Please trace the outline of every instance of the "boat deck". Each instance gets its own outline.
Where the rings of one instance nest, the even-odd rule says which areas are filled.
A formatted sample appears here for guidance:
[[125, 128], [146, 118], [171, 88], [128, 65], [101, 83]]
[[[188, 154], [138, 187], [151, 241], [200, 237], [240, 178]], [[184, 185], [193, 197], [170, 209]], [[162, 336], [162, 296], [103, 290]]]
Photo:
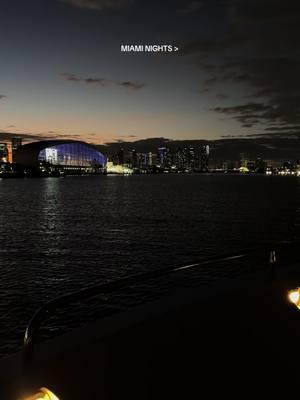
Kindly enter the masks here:
[[300, 312], [287, 300], [287, 291], [300, 285], [300, 272], [295, 264], [271, 279], [268, 273], [257, 274], [242, 280], [221, 281], [205, 287], [179, 290], [157, 301], [139, 306], [132, 310], [120, 313], [36, 346], [31, 360], [24, 361], [21, 353], [2, 360], [0, 364], [1, 388], [12, 392], [5, 394], [7, 400], [17, 398], [13, 390], [19, 390], [25, 384], [34, 390], [46, 386], [62, 400], [87, 399], [194, 399], [203, 397], [230, 396], [244, 396], [250, 393], [270, 396], [282, 390], [289, 394], [296, 393], [298, 374], [300, 323]]

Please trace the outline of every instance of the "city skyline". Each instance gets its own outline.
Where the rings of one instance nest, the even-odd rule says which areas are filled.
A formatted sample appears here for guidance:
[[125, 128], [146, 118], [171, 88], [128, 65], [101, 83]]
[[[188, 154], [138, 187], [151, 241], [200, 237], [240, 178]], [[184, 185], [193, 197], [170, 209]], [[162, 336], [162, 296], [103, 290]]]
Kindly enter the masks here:
[[[97, 147], [105, 154], [109, 157], [114, 157], [122, 148], [128, 155], [133, 149], [139, 153], [156, 152], [159, 147], [166, 147], [173, 151], [177, 149], [182, 149], [190, 147], [199, 148], [206, 145], [210, 147], [212, 159], [221, 161], [228, 160], [235, 161], [240, 160], [241, 154], [246, 154], [248, 158], [254, 160], [258, 158], [283, 162], [288, 161], [295, 161], [299, 160], [300, 135], [292, 133], [284, 135], [275, 133], [262, 135], [248, 135], [247, 137], [239, 136], [232, 136], [214, 140], [194, 139], [196, 140], [171, 140], [162, 137], [158, 138], [151, 138], [139, 140], [127, 141], [115, 141], [102, 144], [90, 143]], [[13, 162], [13, 152], [19, 145], [28, 143], [22, 135], [12, 134], [5, 135], [0, 133], [0, 146], [5, 146], [8, 153], [7, 161]], [[32, 136], [29, 142], [44, 141], [45, 137]], [[57, 140], [63, 139], [60, 137], [54, 139]], [[74, 140], [80, 140], [80, 138], [75, 138]], [[48, 139], [53, 140], [53, 138]]]
[[[0, 131], [1, 143], [18, 134], [28, 141], [49, 138], [68, 138], [79, 139], [98, 144], [117, 141], [132, 141], [154, 137], [165, 137], [171, 140], [202, 139], [213, 140], [224, 136], [273, 135], [299, 134], [299, 108], [300, 88], [298, 83], [299, 53], [297, 42], [299, 31], [299, 4], [292, 0], [283, 5], [277, 0], [260, 2], [232, 0], [220, 1], [166, 1], [162, 4], [155, 0], [147, 5], [137, 0], [73, 0], [17, 1], [11, 2], [4, 0], [2, 7], [0, 25], [2, 58], [1, 62], [0, 111], [1, 120]], [[178, 46], [179, 50], [173, 53], [120, 53], [121, 44], [170, 44]]]
[[[21, 137], [13, 137], [11, 143], [0, 143], [0, 160], [2, 176], [16, 177], [26, 174], [30, 171], [35, 174], [56, 174], [60, 171], [64, 173], [74, 172], [85, 173], [123, 173], [126, 169], [127, 173], [160, 173], [167, 172], [186, 173], [219, 171], [272, 173], [279, 172], [285, 175], [290, 173], [299, 175], [300, 170], [299, 149], [294, 147], [295, 139], [288, 138], [285, 143], [279, 136], [277, 144], [277, 148], [263, 142], [252, 142], [252, 146], [244, 146], [252, 139], [226, 139], [213, 141], [203, 140], [170, 141], [163, 138], [157, 138], [142, 140], [134, 142], [110, 143], [103, 145], [90, 144], [86, 142], [71, 139], [42, 140], [24, 144]], [[286, 142], [290, 142], [288, 147]]]

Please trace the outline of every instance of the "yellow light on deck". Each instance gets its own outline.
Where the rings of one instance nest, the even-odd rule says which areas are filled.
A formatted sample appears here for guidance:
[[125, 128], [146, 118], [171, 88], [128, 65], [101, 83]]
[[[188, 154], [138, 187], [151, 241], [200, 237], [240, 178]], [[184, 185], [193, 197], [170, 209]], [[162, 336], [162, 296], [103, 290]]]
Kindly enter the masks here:
[[35, 394], [29, 397], [27, 397], [23, 400], [61, 400], [49, 390], [45, 388], [41, 388], [38, 393]]
[[288, 293], [288, 297], [290, 301], [291, 302], [296, 305], [299, 310], [300, 308], [300, 288], [296, 288], [298, 289], [290, 290]]

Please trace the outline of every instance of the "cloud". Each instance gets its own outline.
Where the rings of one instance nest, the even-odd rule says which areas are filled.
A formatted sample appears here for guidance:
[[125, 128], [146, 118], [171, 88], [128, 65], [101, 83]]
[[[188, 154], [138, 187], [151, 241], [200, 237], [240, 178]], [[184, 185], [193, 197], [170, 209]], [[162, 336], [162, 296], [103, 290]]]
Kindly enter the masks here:
[[216, 96], [217, 99], [222, 101], [228, 99], [229, 97], [229, 95], [222, 93], [217, 93]]
[[115, 86], [120, 86], [128, 89], [133, 91], [141, 89], [145, 86], [145, 84], [128, 81], [110, 80], [111, 79], [101, 78], [90, 78], [92, 77], [85, 78], [81, 78], [71, 73], [62, 73], [61, 75], [64, 80], [67, 81], [77, 83], [81, 83], [89, 85], [94, 85], [102, 87]]
[[178, 13], [182, 15], [188, 15], [193, 14], [199, 11], [204, 5], [205, 4], [201, 1], [192, 1], [184, 7], [178, 9]]
[[0, 93], [0, 100], [7, 98], [7, 96], [5, 95], [1, 95]]
[[133, 134], [128, 134], [130, 135], [120, 135], [121, 138], [138, 138], [138, 136]]
[[41, 134], [22, 133], [8, 132], [2, 130], [1, 132], [0, 130], [0, 141], [7, 142], [5, 141], [9, 141], [14, 137], [21, 137], [24, 141], [43, 140], [50, 138], [49, 136]]
[[57, 139], [79, 139], [83, 136], [79, 134], [59, 134], [53, 131], [49, 131], [48, 133], [30, 133], [22, 132], [24, 133], [17, 132], [19, 133], [13, 132], [7, 132], [4, 130], [0, 130], [0, 142], [10, 142], [12, 138], [17, 136], [22, 138], [24, 142], [28, 142], [44, 140]]
[[[231, 93], [238, 94], [241, 99], [236, 101], [235, 105], [225, 108], [215, 107], [214, 111], [222, 114], [226, 114], [240, 122], [243, 127], [249, 127], [261, 124], [292, 125], [300, 124], [300, 52], [299, 48], [300, 26], [300, 3], [296, 0], [291, 0], [284, 2], [277, 0], [228, 0], [220, 2], [216, 0], [214, 6], [210, 8], [211, 13], [204, 16], [219, 28], [183, 44], [181, 54], [191, 57], [191, 61], [198, 71], [206, 92], [212, 92], [223, 93], [227, 85]], [[255, 103], [261, 105], [259, 111], [257, 105], [249, 107]], [[250, 102], [245, 105], [245, 98]], [[217, 20], [216, 14], [222, 16]]]
[[74, 6], [80, 8], [90, 9], [95, 10], [99, 10], [101, 11], [105, 9], [118, 9], [131, 5], [133, 2], [133, 0], [60, 0], [60, 1]]
[[295, 139], [300, 140], [300, 129], [293, 131], [282, 129], [283, 130], [278, 130], [276, 129], [273, 131], [274, 128], [269, 128], [273, 130], [266, 133], [266, 129], [264, 132], [252, 133], [248, 134], [230, 135], [223, 135], [220, 137], [225, 138], [241, 138], [239, 139], [248, 138], [254, 138], [263, 140], [266, 139]]
[[[244, 106], [239, 105], [231, 107], [215, 107], [214, 111], [225, 114], [234, 118], [241, 123], [243, 127], [250, 127], [255, 126], [261, 124], [276, 124], [276, 122], [283, 127], [287, 125], [281, 121], [283, 116], [283, 112], [281, 108], [282, 107], [278, 107], [266, 104], [262, 104], [262, 109], [259, 113], [246, 107], [244, 111], [242, 111]], [[291, 115], [291, 121], [296, 119], [294, 115]]]
[[300, 132], [300, 125], [298, 126], [292, 126], [278, 127], [274, 127], [274, 126], [263, 129], [266, 131], [276, 132], [276, 131], [280, 133], [287, 130], [291, 132], [298, 131]]
[[[298, 79], [300, 72], [300, 67], [299, 60], [291, 56], [287, 57], [276, 57], [253, 58], [252, 60], [242, 60], [238, 63], [231, 63], [218, 66], [213, 69], [210, 77], [205, 80], [204, 84], [207, 91], [218, 90], [219, 86], [229, 83], [233, 87], [239, 87], [247, 93], [243, 97], [248, 99], [263, 100], [265, 106], [270, 112], [262, 114], [253, 120], [254, 115], [250, 112], [248, 116], [255, 125], [265, 121], [281, 124], [295, 124], [300, 123], [300, 85]], [[230, 108], [226, 111], [234, 113], [240, 109], [238, 104], [235, 109]], [[215, 109], [215, 111], [224, 113], [224, 109]], [[245, 122], [243, 117], [240, 122]], [[241, 120], [237, 115], [236, 119]]]
[[250, 127], [258, 123], [261, 119], [268, 121], [268, 120], [272, 121], [276, 117], [277, 109], [267, 104], [259, 103], [247, 103], [247, 104], [225, 107], [217, 107], [213, 109], [213, 111], [227, 115], [232, 116], [237, 120], [245, 127]]
[[224, 40], [217, 40], [205, 37], [202, 37], [197, 39], [181, 45], [181, 50], [180, 54], [184, 55], [197, 54], [207, 54], [222, 50], [227, 42]]

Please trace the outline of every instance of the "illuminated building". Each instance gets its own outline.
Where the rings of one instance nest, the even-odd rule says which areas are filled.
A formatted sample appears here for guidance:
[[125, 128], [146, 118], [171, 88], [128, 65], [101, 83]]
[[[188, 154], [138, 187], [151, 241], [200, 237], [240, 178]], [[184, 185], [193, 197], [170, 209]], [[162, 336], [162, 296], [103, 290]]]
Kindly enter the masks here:
[[158, 148], [157, 161], [160, 166], [165, 166], [166, 164], [166, 160], [168, 151], [166, 147], [160, 147], [162, 148]]
[[157, 158], [157, 165], [158, 167], [170, 169], [172, 167], [174, 155], [167, 147], [160, 147], [159, 149], [158, 147]]
[[195, 151], [194, 147], [190, 146], [184, 149], [184, 168], [188, 171], [192, 171], [196, 166], [196, 160]]
[[131, 152], [131, 164], [132, 168], [138, 168], [139, 164], [138, 166], [139, 163], [138, 162], [138, 157], [137, 153], [135, 149], [134, 148]]
[[114, 165], [113, 162], [108, 162], [107, 165], [107, 174], [124, 175], [131, 175], [133, 172], [133, 170], [128, 167], [124, 165]]
[[240, 156], [240, 167], [247, 168], [248, 159], [246, 157], [244, 153], [241, 153]]
[[252, 172], [256, 171], [256, 162], [252, 161], [248, 161], [247, 164], [247, 166], [246, 166], [250, 172]]
[[11, 142], [12, 154], [12, 161], [15, 162], [15, 155], [17, 150], [21, 145], [22, 147], [22, 138], [20, 137], [13, 137]]
[[209, 161], [210, 149], [209, 145], [206, 145], [202, 146], [200, 154], [200, 170], [203, 171], [208, 171], [209, 165]]
[[0, 143], [0, 162], [3, 163], [7, 163], [8, 161], [8, 154], [9, 156], [8, 148], [6, 143]]
[[146, 169], [152, 166], [152, 153], [150, 152], [148, 153], [139, 153], [138, 156], [139, 167], [142, 168]]
[[265, 161], [261, 158], [257, 158], [255, 162], [255, 171], [260, 173], [264, 173], [266, 171], [267, 167], [267, 165]]
[[89, 172], [103, 172], [106, 167], [107, 161], [106, 157], [93, 146], [84, 142], [69, 140], [49, 140], [30, 143], [22, 146], [17, 149], [15, 155], [15, 162], [25, 169], [36, 170], [54, 169], [58, 170], [62, 170], [70, 173], [78, 171]]
[[175, 151], [173, 159], [174, 159], [174, 164], [178, 170], [182, 170], [184, 169], [185, 161], [184, 152], [179, 148], [178, 147]]

